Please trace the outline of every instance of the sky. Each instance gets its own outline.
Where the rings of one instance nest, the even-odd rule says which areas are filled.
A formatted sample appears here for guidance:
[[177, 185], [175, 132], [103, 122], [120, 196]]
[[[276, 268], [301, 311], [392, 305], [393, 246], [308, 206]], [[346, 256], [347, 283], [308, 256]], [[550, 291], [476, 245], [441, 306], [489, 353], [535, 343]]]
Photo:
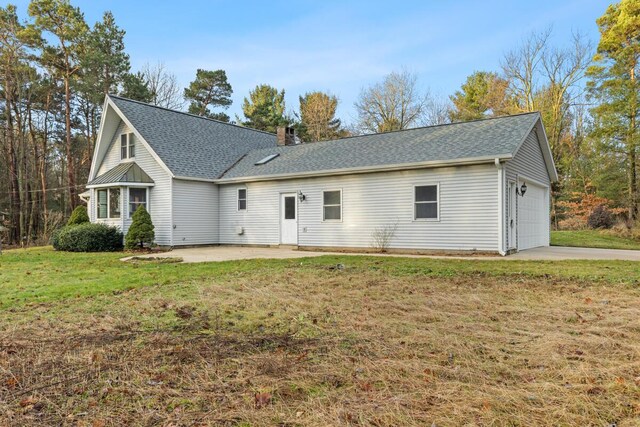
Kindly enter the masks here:
[[[197, 68], [225, 70], [234, 90], [233, 103], [227, 112], [232, 118], [241, 112], [242, 99], [258, 84], [266, 83], [286, 91], [287, 112], [298, 108], [298, 96], [313, 90], [327, 91], [339, 97], [338, 116], [346, 123], [355, 122], [356, 116], [353, 105], [362, 89], [381, 80], [390, 72], [405, 69], [416, 74], [421, 88], [439, 97], [447, 97], [458, 89], [468, 75], [477, 70], [499, 71], [501, 58], [531, 33], [553, 26], [553, 43], [561, 47], [569, 42], [572, 32], [580, 31], [597, 45], [599, 34], [595, 20], [604, 13], [610, 1], [594, 0], [547, 0], [525, 1], [471, 0], [449, 1], [440, 0], [406, 1], [265, 1], [261, 2], [223, 1], [72, 0], [73, 5], [80, 6], [89, 25], [100, 19], [104, 10], [112, 10], [119, 26], [126, 30], [125, 42], [134, 72], [148, 63], [162, 62], [184, 88], [194, 79]], [[20, 14], [26, 18], [27, 0], [14, 1]]]

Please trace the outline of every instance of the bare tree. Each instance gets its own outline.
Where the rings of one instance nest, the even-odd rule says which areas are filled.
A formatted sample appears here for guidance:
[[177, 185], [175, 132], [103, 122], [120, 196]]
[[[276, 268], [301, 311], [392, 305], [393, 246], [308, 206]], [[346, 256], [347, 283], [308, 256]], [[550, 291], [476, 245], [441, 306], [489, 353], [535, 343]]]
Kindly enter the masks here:
[[179, 85], [175, 75], [167, 71], [165, 65], [160, 62], [153, 66], [148, 63], [146, 63], [141, 72], [145, 82], [151, 94], [152, 98], [151, 104], [171, 109], [180, 109], [184, 106], [183, 91]]
[[446, 98], [434, 95], [427, 95], [427, 101], [424, 107], [422, 122], [422, 125], [427, 126], [432, 126], [450, 123], [450, 111], [452, 107], [451, 102]]
[[382, 132], [405, 129], [419, 123], [422, 119], [428, 99], [426, 95], [421, 93], [418, 88], [416, 75], [405, 70], [400, 72], [393, 72], [384, 77], [382, 82], [377, 83], [370, 87], [362, 90], [359, 98], [355, 105], [358, 116], [358, 128], [364, 132]]

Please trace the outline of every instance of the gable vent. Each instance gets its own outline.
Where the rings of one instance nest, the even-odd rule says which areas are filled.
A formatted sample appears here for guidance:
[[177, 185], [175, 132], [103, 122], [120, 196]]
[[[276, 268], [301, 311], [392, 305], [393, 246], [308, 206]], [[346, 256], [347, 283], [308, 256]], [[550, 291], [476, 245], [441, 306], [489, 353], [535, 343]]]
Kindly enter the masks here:
[[277, 154], [271, 154], [255, 163], [255, 165], [261, 165], [265, 164], [279, 156], [279, 154], [275, 153]]

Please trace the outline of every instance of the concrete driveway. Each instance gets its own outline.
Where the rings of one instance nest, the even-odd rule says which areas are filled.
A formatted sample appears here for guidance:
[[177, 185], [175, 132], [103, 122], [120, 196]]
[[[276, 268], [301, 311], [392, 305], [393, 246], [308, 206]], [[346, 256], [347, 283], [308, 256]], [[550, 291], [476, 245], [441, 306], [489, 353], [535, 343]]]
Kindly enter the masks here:
[[[182, 258], [184, 262], [214, 262], [247, 259], [281, 259], [315, 257], [326, 255], [363, 255], [424, 258], [423, 257], [489, 260], [617, 260], [640, 261], [640, 251], [561, 247], [544, 247], [527, 250], [506, 257], [496, 256], [439, 256], [400, 254], [337, 253], [331, 252], [304, 251], [287, 248], [239, 247], [231, 246], [205, 247], [177, 249], [171, 251], [138, 256], [142, 258], [160, 257], [165, 258]], [[122, 260], [129, 260], [129, 257]]]
[[640, 261], [640, 250], [621, 250], [574, 247], [561, 247], [552, 246], [537, 248], [522, 251], [507, 257], [508, 259], [531, 260], [617, 260]]

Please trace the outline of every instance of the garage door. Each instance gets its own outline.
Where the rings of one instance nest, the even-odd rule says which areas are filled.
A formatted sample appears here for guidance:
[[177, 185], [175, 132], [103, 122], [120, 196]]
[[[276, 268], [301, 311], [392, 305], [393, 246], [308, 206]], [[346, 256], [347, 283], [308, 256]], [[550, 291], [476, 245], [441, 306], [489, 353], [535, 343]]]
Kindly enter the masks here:
[[518, 212], [517, 216], [518, 230], [518, 250], [522, 250], [537, 247], [549, 245], [549, 207], [548, 188], [540, 186], [530, 182], [526, 182], [528, 188], [524, 196], [518, 198]]

